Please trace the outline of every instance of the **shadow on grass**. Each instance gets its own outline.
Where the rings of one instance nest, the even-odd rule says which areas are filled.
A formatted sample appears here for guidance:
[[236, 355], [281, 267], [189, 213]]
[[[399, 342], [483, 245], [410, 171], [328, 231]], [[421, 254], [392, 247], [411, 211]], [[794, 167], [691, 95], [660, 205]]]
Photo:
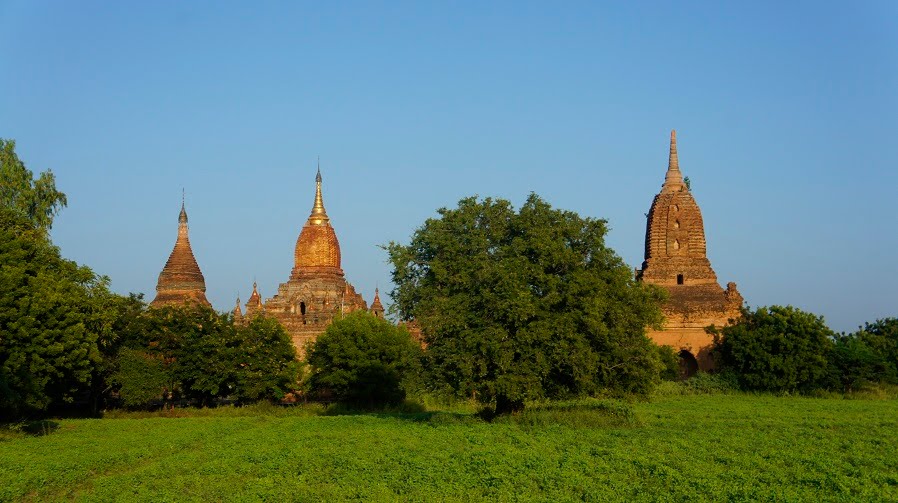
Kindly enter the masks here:
[[37, 437], [49, 435], [59, 429], [59, 422], [48, 420], [32, 420], [13, 423], [6, 423], [0, 424], [0, 441], [30, 436]]
[[375, 409], [361, 408], [339, 403], [330, 405], [320, 414], [324, 416], [366, 416], [384, 419], [392, 419], [429, 424], [436, 427], [443, 426], [483, 424], [506, 424], [515, 425], [526, 430], [560, 426], [572, 428], [609, 428], [634, 427], [642, 425], [632, 406], [625, 402], [614, 400], [585, 399], [572, 401], [532, 404], [520, 412], [495, 417], [489, 407], [475, 413], [436, 411], [429, 411], [421, 404], [409, 401], [397, 406]]

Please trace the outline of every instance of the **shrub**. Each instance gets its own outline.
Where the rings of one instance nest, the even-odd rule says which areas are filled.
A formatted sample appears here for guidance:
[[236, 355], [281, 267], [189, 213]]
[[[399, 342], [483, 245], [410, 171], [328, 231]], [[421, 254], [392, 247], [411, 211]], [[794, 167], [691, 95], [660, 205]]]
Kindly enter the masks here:
[[408, 390], [414, 386], [416, 377], [420, 371], [421, 348], [405, 328], [396, 326], [387, 321], [364, 312], [356, 312], [330, 325], [327, 329], [308, 349], [308, 362], [311, 367], [309, 386], [313, 394], [324, 398], [328, 397], [354, 406], [371, 408], [402, 403]]
[[119, 386], [119, 395], [123, 404], [128, 408], [140, 407], [163, 398], [165, 393], [171, 386], [170, 374], [163, 361], [159, 356], [151, 354], [145, 351], [125, 348], [120, 351], [118, 361], [118, 369], [112, 376], [111, 380]]
[[882, 357], [885, 368], [881, 379], [892, 384], [898, 384], [898, 317], [880, 319], [873, 323], [866, 323], [866, 325], [853, 335], [878, 355]]
[[741, 318], [734, 324], [718, 329], [712, 329], [718, 339], [718, 349], [722, 362], [722, 367], [736, 373], [740, 386], [747, 390], [786, 392], [807, 391], [825, 386], [829, 375], [828, 362], [835, 335], [825, 324], [822, 317], [791, 307], [772, 306], [759, 308], [753, 312], [744, 309]]
[[[242, 402], [280, 399], [297, 384], [299, 365], [292, 342], [282, 326], [276, 320], [256, 316], [246, 325], [235, 325], [229, 315], [218, 314], [210, 308], [198, 306], [169, 307], [148, 309], [129, 324], [115, 361], [112, 381], [117, 385], [123, 402], [131, 408], [145, 405], [161, 396], [187, 400], [206, 405], [229, 396]], [[165, 387], [155, 395], [151, 390], [157, 390], [164, 375]]]
[[658, 345], [657, 347], [658, 357], [661, 364], [660, 376], [661, 380], [668, 381], [678, 380], [680, 377], [680, 365], [679, 358], [676, 351], [672, 347], [664, 345]]

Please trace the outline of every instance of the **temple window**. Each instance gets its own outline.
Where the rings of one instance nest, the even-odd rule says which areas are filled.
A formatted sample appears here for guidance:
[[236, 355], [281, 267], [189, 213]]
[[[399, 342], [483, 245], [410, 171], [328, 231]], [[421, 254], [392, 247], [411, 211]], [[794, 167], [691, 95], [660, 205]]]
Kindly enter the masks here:
[[306, 313], [306, 306], [304, 302], [300, 302], [300, 311], [301, 315], [305, 315]]
[[678, 274], [677, 277], [677, 284], [679, 285], [683, 285], [684, 283], [684, 275], [682, 274]]

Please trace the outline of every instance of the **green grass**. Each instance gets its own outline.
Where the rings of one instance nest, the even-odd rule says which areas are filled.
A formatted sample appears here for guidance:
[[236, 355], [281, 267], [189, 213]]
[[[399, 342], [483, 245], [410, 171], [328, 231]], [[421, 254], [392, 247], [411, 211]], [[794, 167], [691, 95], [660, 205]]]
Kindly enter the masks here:
[[466, 405], [448, 411], [332, 416], [322, 407], [222, 409], [193, 412], [190, 418], [144, 417], [122, 413], [118, 419], [60, 420], [35, 430], [0, 437], [0, 500], [142, 500], [163, 501], [216, 500], [381, 501], [480, 501], [484, 500], [599, 501], [775, 500], [780, 501], [898, 501], [898, 401], [759, 396], [736, 394], [665, 394], [648, 403], [585, 401], [548, 405], [488, 424], [476, 418]]

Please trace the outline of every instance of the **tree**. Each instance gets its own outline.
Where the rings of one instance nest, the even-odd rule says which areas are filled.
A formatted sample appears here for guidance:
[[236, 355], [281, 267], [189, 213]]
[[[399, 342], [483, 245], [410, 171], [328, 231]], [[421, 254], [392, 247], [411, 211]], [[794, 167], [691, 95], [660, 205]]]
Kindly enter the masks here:
[[831, 356], [831, 361], [833, 368], [833, 377], [843, 391], [851, 391], [859, 389], [868, 384], [891, 381], [895, 379], [894, 371], [887, 363], [884, 355], [874, 350], [860, 337], [856, 334], [837, 336]]
[[647, 326], [659, 326], [662, 316], [659, 306], [665, 295], [661, 289], [635, 281], [633, 272], [603, 241], [608, 228], [605, 220], [583, 218], [572, 212], [554, 209], [533, 193], [517, 213], [508, 201], [470, 197], [460, 201], [457, 209], [438, 209], [439, 218], [428, 219], [413, 235], [408, 246], [392, 242], [387, 246], [396, 287], [391, 294], [401, 318], [418, 322], [426, 343], [426, 361], [432, 386], [451, 389], [460, 395], [474, 396], [484, 404], [494, 404], [497, 414], [522, 409], [525, 400], [584, 395], [607, 389], [618, 392], [646, 393], [658, 379], [660, 364], [657, 350], [644, 333]]
[[275, 319], [262, 316], [254, 316], [246, 326], [235, 326], [235, 337], [231, 352], [231, 359], [234, 375], [233, 384], [235, 397], [242, 401], [254, 401], [264, 399], [282, 399], [285, 394], [296, 387], [299, 373], [299, 364], [293, 343], [283, 326]]
[[873, 323], [867, 323], [853, 335], [862, 341], [874, 352], [882, 357], [886, 367], [883, 378], [887, 382], [898, 384], [898, 318], [892, 317], [878, 320]]
[[309, 385], [312, 391], [320, 396], [331, 396], [337, 401], [370, 408], [384, 405], [401, 403], [420, 368], [421, 348], [404, 327], [398, 327], [383, 319], [364, 312], [355, 312], [329, 326], [308, 349], [308, 361], [311, 367]]
[[0, 208], [0, 384], [0, 410], [13, 416], [46, 410], [50, 407], [69, 403], [88, 391], [94, 367], [99, 360], [97, 345], [100, 330], [97, 315], [99, 300], [108, 296], [108, 279], [96, 275], [88, 268], [62, 258], [58, 249], [49, 242], [44, 231], [19, 213], [8, 208]]
[[184, 398], [204, 405], [212, 404], [215, 400], [228, 397], [244, 402], [280, 399], [297, 384], [299, 366], [293, 344], [283, 327], [274, 319], [256, 316], [245, 325], [237, 325], [229, 315], [217, 313], [209, 307], [185, 305], [149, 309], [134, 317], [129, 309], [122, 318], [130, 321], [121, 324], [119, 346], [109, 359], [110, 381], [125, 405], [131, 407], [144, 407], [155, 401]]
[[717, 335], [717, 348], [724, 368], [729, 368], [737, 373], [741, 388], [748, 390], [771, 391], [806, 391], [827, 385], [828, 363], [836, 334], [826, 326], [822, 317], [802, 311], [791, 306], [771, 306], [758, 308], [753, 312], [743, 308], [742, 316], [735, 324], [711, 330]]
[[29, 220], [35, 228], [46, 231], [52, 227], [53, 219], [67, 203], [66, 195], [56, 189], [54, 176], [51, 170], [44, 171], [35, 181], [32, 173], [18, 157], [15, 151], [15, 141], [0, 139], [0, 206], [10, 209]]

